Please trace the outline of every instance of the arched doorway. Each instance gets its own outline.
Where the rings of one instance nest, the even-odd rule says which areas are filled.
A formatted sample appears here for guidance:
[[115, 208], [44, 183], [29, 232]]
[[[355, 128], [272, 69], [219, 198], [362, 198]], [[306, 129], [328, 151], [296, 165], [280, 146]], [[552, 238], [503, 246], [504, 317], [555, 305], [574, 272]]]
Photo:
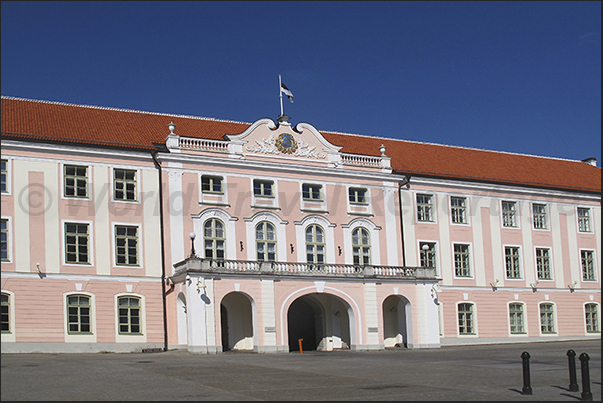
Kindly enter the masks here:
[[336, 349], [347, 349], [350, 345], [350, 323], [348, 311], [350, 307], [345, 301], [336, 296], [324, 293], [313, 293], [297, 298], [291, 305], [287, 313], [289, 351], [300, 351], [300, 338], [303, 351], [310, 351], [314, 350], [329, 351]]
[[253, 351], [254, 347], [253, 312], [252, 304], [250, 300], [245, 294], [237, 292], [233, 292], [226, 295], [222, 300], [220, 306], [220, 317], [223, 352], [232, 350], [241, 351]]
[[401, 347], [412, 348], [413, 344], [412, 335], [412, 324], [411, 305], [409, 300], [403, 296], [391, 295], [385, 299], [382, 306], [383, 310], [384, 344], [384, 348]]

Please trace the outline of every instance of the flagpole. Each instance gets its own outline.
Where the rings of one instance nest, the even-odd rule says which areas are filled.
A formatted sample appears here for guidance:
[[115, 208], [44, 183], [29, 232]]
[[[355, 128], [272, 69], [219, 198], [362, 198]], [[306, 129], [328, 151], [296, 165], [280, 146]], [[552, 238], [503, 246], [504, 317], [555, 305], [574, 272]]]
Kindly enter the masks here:
[[279, 89], [280, 105], [281, 117], [283, 114], [283, 109], [282, 92], [281, 80], [281, 76], [279, 73]]

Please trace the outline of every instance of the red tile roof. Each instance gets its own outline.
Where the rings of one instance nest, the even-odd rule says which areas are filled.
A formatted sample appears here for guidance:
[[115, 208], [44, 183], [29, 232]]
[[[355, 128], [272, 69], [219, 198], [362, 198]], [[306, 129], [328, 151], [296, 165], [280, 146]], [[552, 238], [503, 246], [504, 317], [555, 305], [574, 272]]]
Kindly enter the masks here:
[[[41, 101], [1, 96], [1, 129], [3, 138], [9, 138], [84, 144], [146, 150], [155, 150], [154, 143], [164, 143], [169, 132], [167, 125], [171, 122], [176, 124], [176, 132], [179, 136], [222, 140], [226, 134], [239, 134], [249, 127], [248, 123], [179, 115], [146, 112]], [[380, 156], [378, 148], [382, 143], [387, 147], [386, 154], [392, 158], [392, 167], [395, 171], [413, 176], [426, 176], [511, 184], [553, 189], [561, 189], [601, 194], [601, 169], [581, 161], [568, 160], [408, 141], [343, 133], [320, 131], [330, 143], [343, 147], [341, 151], [347, 153]]]

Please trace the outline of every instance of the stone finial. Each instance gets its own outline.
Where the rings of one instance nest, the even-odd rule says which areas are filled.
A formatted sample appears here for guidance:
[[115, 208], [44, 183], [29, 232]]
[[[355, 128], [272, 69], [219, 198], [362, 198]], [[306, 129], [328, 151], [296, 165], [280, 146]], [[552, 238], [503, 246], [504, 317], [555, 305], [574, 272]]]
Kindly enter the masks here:
[[170, 134], [172, 135], [176, 134], [174, 133], [175, 127], [176, 125], [172, 122], [171, 121], [169, 125], [168, 123], [168, 127], [170, 131]]
[[379, 148], [380, 152], [381, 152], [381, 156], [385, 156], [386, 147], [382, 144]]

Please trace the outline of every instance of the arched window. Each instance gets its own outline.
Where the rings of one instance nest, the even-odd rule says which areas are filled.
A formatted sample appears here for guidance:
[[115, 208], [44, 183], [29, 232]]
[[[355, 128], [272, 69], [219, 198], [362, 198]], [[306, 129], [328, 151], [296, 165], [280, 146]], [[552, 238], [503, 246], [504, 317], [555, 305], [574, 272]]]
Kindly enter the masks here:
[[128, 296], [118, 297], [119, 334], [141, 334], [141, 309], [140, 298]]
[[325, 243], [324, 230], [319, 225], [313, 224], [308, 226], [306, 230], [306, 244], [307, 262], [317, 264], [324, 264], [325, 260]]
[[8, 293], [1, 293], [1, 318], [0, 322], [1, 326], [1, 333], [9, 333], [12, 331], [11, 326], [11, 320], [10, 313], [11, 315], [10, 296]]
[[216, 259], [225, 259], [225, 237], [224, 224], [218, 219], [213, 218], [207, 220], [204, 225], [204, 242], [205, 258]]
[[586, 327], [587, 333], [600, 333], [599, 324], [598, 305], [595, 303], [589, 303], [585, 305], [585, 311]]
[[369, 231], [362, 227], [360, 227], [355, 229], [352, 234], [353, 261], [354, 265], [370, 265], [370, 238]]
[[85, 295], [68, 295], [67, 298], [68, 322], [68, 333], [74, 334], [91, 333], [91, 308], [90, 297]]
[[462, 303], [458, 305], [458, 316], [459, 334], [474, 334], [474, 319], [473, 314], [474, 310], [473, 308], [473, 304], [469, 303]]
[[256, 227], [256, 253], [258, 261], [276, 261], [276, 234], [275, 227], [270, 222], [262, 221]]

